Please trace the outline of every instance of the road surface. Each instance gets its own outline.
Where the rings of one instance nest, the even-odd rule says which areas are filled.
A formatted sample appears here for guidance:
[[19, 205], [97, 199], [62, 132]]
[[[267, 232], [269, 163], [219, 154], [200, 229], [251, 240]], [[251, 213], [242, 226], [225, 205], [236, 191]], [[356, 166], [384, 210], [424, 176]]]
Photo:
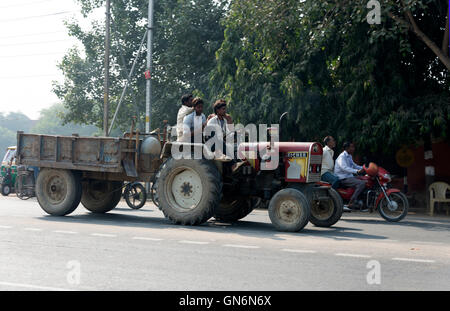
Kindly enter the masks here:
[[213, 219], [201, 226], [185, 227], [171, 224], [154, 205], [148, 204], [140, 210], [130, 210], [122, 200], [116, 209], [105, 215], [93, 215], [81, 206], [69, 216], [61, 217], [47, 216], [34, 198], [24, 202], [12, 195], [0, 198], [0, 290], [224, 290], [295, 290], [450, 290], [450, 218], [409, 215], [400, 223], [387, 223], [378, 214], [348, 213], [332, 228], [319, 228], [309, 224], [299, 233], [284, 233], [275, 231], [265, 210], [256, 210], [240, 222], [232, 224], [218, 222]]

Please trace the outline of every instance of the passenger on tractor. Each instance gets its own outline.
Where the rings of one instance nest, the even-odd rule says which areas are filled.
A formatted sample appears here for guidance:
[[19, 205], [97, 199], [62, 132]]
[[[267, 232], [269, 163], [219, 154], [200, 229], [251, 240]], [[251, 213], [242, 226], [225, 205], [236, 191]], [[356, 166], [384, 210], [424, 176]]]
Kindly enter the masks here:
[[193, 112], [192, 102], [193, 100], [193, 95], [191, 94], [184, 94], [181, 99], [182, 105], [179, 110], [177, 116], [177, 140], [180, 141], [182, 140], [183, 132], [183, 121], [185, 117], [189, 114]]
[[364, 181], [353, 176], [356, 174], [357, 175], [364, 173], [362, 166], [357, 165], [353, 160], [352, 155], [354, 154], [355, 148], [354, 143], [346, 141], [343, 146], [344, 151], [340, 154], [336, 160], [334, 171], [335, 174], [339, 179], [340, 184], [344, 187], [349, 188], [355, 188], [355, 192], [352, 196], [348, 205], [348, 208], [352, 209], [356, 209], [360, 207], [362, 202], [357, 201], [358, 197], [365, 188], [365, 181]]
[[[194, 142], [201, 143], [203, 142], [203, 129], [206, 125], [206, 118], [203, 112], [203, 107], [204, 103], [202, 99], [197, 96], [192, 102], [192, 104], [194, 111], [184, 117], [183, 122], [183, 128], [182, 141], [194, 143]], [[196, 135], [201, 138], [194, 139]]]
[[333, 157], [334, 153], [333, 147], [335, 149], [336, 143], [335, 139], [331, 136], [326, 136], [323, 141], [324, 144], [321, 171], [321, 180], [331, 184], [332, 188], [337, 189], [339, 186], [339, 179], [334, 173], [334, 166], [335, 166]]

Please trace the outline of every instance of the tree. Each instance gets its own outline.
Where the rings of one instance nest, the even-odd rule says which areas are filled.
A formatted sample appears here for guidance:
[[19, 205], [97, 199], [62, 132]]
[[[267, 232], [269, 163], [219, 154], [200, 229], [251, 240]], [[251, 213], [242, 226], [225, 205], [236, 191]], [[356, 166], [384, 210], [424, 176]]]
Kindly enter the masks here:
[[32, 133], [52, 135], [71, 135], [75, 133], [79, 134], [81, 136], [91, 136], [96, 134], [99, 135], [100, 130], [94, 126], [86, 126], [78, 125], [73, 123], [69, 123], [63, 124], [62, 117], [64, 114], [65, 110], [62, 104], [55, 104], [50, 107], [46, 109], [40, 110], [40, 118], [36, 123], [31, 130]]
[[[171, 124], [175, 122], [181, 96], [188, 91], [200, 95], [209, 94], [209, 74], [215, 66], [215, 51], [219, 48], [223, 38], [223, 28], [219, 22], [223, 15], [225, 4], [210, 0], [169, 0], [155, 2], [154, 63], [152, 105], [152, 126], [157, 127], [167, 118]], [[70, 35], [80, 40], [84, 47], [86, 56], [82, 56], [80, 51], [73, 49], [64, 57], [59, 66], [66, 78], [63, 84], [54, 83], [54, 92], [62, 100], [67, 111], [64, 115], [64, 122], [73, 122], [96, 125], [101, 128], [103, 111], [103, 86], [104, 24], [94, 23], [91, 31], [83, 31], [75, 20], [67, 24]], [[111, 48], [111, 118], [118, 103], [126, 77], [123, 67], [130, 69], [141, 39], [146, 29], [148, 0], [139, 0], [125, 1], [112, 1], [111, 10], [113, 22]], [[118, 116], [118, 127], [122, 130], [128, 129], [131, 123], [131, 117], [136, 114], [136, 105], [138, 112], [138, 119], [142, 125], [145, 108], [145, 80], [143, 75], [146, 65], [144, 52], [138, 59], [136, 70], [123, 105]], [[78, 0], [84, 14], [88, 14], [94, 9], [103, 5], [105, 1], [97, 0]]]
[[[411, 32], [386, 14], [382, 15], [382, 25], [370, 25], [367, 21], [367, 1], [312, 1], [236, 0], [232, 4], [225, 23], [225, 39], [217, 53], [217, 66], [212, 76], [212, 89], [214, 93], [226, 97], [230, 102], [234, 118], [244, 122], [275, 122], [283, 111], [288, 111], [291, 117], [286, 130], [297, 140], [320, 140], [326, 135], [332, 134], [342, 142], [345, 138], [354, 140], [362, 152], [390, 154], [398, 149], [400, 145], [415, 142], [432, 133], [436, 136], [449, 137], [450, 97], [450, 73], [438, 56]], [[445, 34], [444, 22], [448, 14], [448, 8], [440, 1], [408, 1], [408, 8], [414, 18], [420, 22], [420, 30], [435, 41]], [[401, 8], [393, 0], [381, 12], [396, 12]]]

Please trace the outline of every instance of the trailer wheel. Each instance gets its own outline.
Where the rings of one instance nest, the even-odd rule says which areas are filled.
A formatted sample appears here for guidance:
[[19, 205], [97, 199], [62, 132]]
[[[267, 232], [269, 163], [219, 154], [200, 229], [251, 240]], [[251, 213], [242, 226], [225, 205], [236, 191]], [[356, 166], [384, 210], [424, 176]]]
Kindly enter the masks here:
[[161, 166], [160, 175], [155, 182], [155, 200], [159, 203], [159, 207], [167, 218], [176, 224], [189, 225], [197, 225], [205, 222], [212, 217], [221, 199], [222, 193], [222, 182], [220, 174], [216, 166], [212, 161], [202, 160], [191, 160], [183, 159], [177, 160], [170, 158]]
[[220, 203], [215, 212], [214, 217], [217, 220], [227, 222], [234, 222], [239, 220], [245, 217], [252, 212], [254, 208], [258, 205], [258, 200], [254, 198], [246, 197], [241, 197], [234, 195], [224, 195]]
[[305, 195], [298, 190], [291, 188], [287, 188], [279, 191], [274, 195], [270, 201], [268, 209], [270, 218], [272, 223], [278, 231], [297, 232], [304, 228], [308, 222], [310, 215], [310, 205]]
[[110, 211], [116, 207], [119, 202], [121, 198], [122, 192], [122, 187], [123, 183], [120, 181], [112, 181], [96, 180], [90, 179], [82, 182], [82, 193], [81, 202], [86, 209], [93, 213], [105, 213]]
[[338, 193], [333, 188], [329, 188], [328, 191], [329, 200], [312, 200], [310, 222], [319, 227], [330, 227], [340, 220], [343, 212], [343, 203], [342, 199]]
[[79, 174], [73, 171], [60, 169], [42, 169], [38, 176], [36, 184], [36, 196], [39, 204], [44, 211], [51, 215], [58, 216], [63, 216], [71, 213], [76, 209], [80, 202], [82, 192]]

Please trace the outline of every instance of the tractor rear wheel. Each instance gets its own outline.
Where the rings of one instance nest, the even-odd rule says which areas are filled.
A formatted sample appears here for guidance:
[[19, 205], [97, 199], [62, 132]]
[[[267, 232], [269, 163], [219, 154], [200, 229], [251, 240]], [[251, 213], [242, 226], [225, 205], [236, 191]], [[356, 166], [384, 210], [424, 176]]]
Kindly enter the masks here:
[[203, 160], [197, 160], [183, 159], [177, 160], [170, 158], [162, 166], [155, 184], [155, 199], [158, 203], [159, 207], [166, 217], [176, 224], [187, 225], [196, 225], [204, 223], [213, 216], [221, 200], [222, 194], [222, 179], [218, 170], [213, 161]]
[[242, 197], [235, 195], [230, 194], [228, 195], [224, 195], [215, 213], [214, 218], [217, 220], [227, 222], [234, 222], [239, 220], [245, 217], [252, 212], [254, 208], [258, 205], [258, 200], [254, 198], [248, 197]]

